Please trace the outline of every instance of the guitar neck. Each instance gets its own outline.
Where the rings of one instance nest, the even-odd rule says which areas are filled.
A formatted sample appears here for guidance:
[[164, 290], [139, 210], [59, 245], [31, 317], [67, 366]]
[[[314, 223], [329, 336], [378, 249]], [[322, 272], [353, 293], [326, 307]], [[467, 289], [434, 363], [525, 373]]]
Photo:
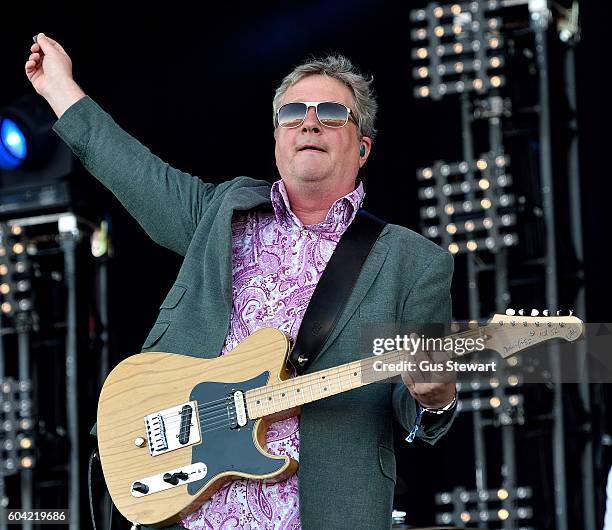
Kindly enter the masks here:
[[[408, 351], [403, 349], [394, 351], [297, 377], [275, 384], [247, 391], [246, 396], [249, 417], [253, 419], [277, 413], [370, 384], [387, 380], [399, 375], [400, 371], [383, 371], [374, 369], [374, 363], [395, 364], [410, 360], [415, 357]], [[477, 329], [451, 335], [438, 340], [444, 341], [462, 338], [483, 338], [486, 342], [488, 325]], [[444, 351], [449, 359], [460, 357], [457, 353], [450, 351]]]
[[[374, 369], [375, 363], [387, 364], [400, 363], [415, 358], [405, 348], [309, 374], [300, 376], [275, 384], [246, 391], [247, 406], [249, 417], [253, 419], [285, 411], [321, 399], [377, 382], [393, 378], [399, 374], [398, 370], [388, 371]], [[496, 315], [492, 319], [490, 323], [484, 326], [436, 339], [426, 339], [427, 343], [416, 346], [431, 353], [441, 352], [446, 360], [456, 358], [481, 349], [492, 349], [505, 358], [543, 342], [553, 339], [561, 339], [572, 342], [577, 340], [584, 334], [584, 325], [581, 320], [573, 316], [563, 317], [550, 317], [546, 315], [532, 317]], [[483, 348], [466, 347], [470, 339], [473, 346], [479, 338]], [[462, 338], [464, 347], [459, 348], [457, 340]]]

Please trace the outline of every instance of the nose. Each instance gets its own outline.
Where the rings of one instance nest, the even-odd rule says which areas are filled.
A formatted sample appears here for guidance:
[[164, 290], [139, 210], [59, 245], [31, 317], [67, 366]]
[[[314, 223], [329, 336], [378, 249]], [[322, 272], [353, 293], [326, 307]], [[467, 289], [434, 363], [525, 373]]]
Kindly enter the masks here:
[[301, 128], [303, 132], [313, 132], [317, 133], [320, 132], [320, 124], [316, 115], [316, 111], [315, 107], [310, 107], [307, 111], [304, 121]]

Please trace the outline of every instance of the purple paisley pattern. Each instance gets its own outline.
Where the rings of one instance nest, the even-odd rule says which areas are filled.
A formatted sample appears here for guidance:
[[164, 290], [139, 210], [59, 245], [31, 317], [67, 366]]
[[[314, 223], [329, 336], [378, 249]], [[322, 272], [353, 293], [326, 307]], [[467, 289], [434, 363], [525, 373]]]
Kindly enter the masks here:
[[[284, 183], [280, 180], [273, 184], [271, 191], [273, 211], [256, 210], [235, 213], [232, 223], [232, 267], [233, 303], [230, 326], [222, 354], [235, 347], [250, 334], [263, 327], [275, 327], [283, 331], [294, 341], [306, 309], [317, 283], [341, 236], [353, 219], [363, 200], [364, 192], [362, 185], [333, 204], [323, 223], [304, 226], [291, 210]], [[274, 482], [244, 479], [235, 480], [221, 488], [198, 510], [181, 521], [182, 525], [190, 530], [300, 530], [298, 479], [297, 473], [286, 480]], [[272, 454], [286, 454], [299, 461], [299, 416], [271, 424], [267, 434], [267, 447]]]

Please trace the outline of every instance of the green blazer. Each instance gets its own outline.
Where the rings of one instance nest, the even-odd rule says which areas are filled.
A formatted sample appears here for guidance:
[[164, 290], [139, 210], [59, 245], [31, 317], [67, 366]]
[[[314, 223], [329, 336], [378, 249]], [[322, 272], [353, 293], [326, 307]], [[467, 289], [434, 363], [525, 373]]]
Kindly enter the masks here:
[[[270, 183], [246, 177], [239, 177], [215, 186], [169, 166], [123, 130], [90, 97], [84, 97], [66, 111], [52, 127], [80, 159], [87, 170], [109, 188], [154, 241], [184, 257], [177, 279], [160, 306], [158, 317], [143, 344], [142, 351], [164, 351], [214, 359], [220, 353], [228, 330], [232, 305], [231, 226], [232, 213], [270, 205]], [[378, 383], [305, 405], [301, 412], [299, 486], [301, 523], [304, 530], [390, 529], [396, 470], [393, 433], [395, 419], [406, 430], [411, 430], [416, 418], [416, 403], [402, 383]], [[373, 352], [360, 352], [360, 330], [363, 323], [404, 321], [448, 323], [451, 316], [450, 286], [454, 261], [450, 255], [423, 237], [403, 227], [387, 224], [362, 269], [355, 287], [337, 324], [309, 372], [353, 361]], [[448, 429], [454, 417], [451, 412], [426, 420], [416, 436], [433, 445]]]

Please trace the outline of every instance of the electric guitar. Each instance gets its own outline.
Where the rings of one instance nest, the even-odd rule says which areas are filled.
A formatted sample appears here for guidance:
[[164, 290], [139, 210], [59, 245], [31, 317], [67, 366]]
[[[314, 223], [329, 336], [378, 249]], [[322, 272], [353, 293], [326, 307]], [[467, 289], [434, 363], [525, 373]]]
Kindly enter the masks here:
[[[281, 480], [296, 472], [299, 463], [285, 455], [272, 455], [266, 451], [266, 434], [269, 423], [298, 414], [301, 405], [390, 378], [398, 374], [373, 369], [375, 361], [394, 363], [411, 358], [409, 351], [399, 350], [293, 378], [286, 366], [290, 344], [286, 335], [277, 329], [265, 328], [255, 332], [234, 349], [215, 359], [202, 359], [171, 353], [154, 352], [142, 353], [129, 357], [112, 370], [102, 388], [97, 412], [99, 454], [108, 489], [116, 507], [129, 521], [158, 527], [173, 524], [196, 510], [225, 483], [239, 477]], [[506, 358], [524, 349], [554, 338], [575, 341], [583, 334], [583, 323], [576, 317], [532, 317], [495, 315], [488, 325], [449, 336], [449, 338], [482, 338], [486, 347]]]

